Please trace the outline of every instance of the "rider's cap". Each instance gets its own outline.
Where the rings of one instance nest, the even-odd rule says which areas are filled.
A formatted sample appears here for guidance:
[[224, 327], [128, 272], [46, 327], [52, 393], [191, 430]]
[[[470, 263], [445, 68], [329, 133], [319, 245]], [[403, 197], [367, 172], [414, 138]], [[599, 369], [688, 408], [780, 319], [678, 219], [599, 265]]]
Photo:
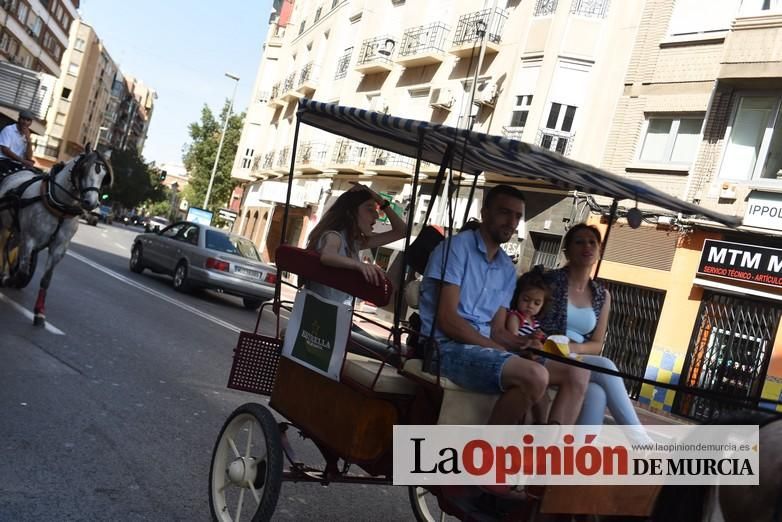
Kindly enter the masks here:
[[19, 118], [21, 119], [25, 119], [34, 120], [35, 118], [34, 114], [29, 110], [22, 110], [19, 114]]

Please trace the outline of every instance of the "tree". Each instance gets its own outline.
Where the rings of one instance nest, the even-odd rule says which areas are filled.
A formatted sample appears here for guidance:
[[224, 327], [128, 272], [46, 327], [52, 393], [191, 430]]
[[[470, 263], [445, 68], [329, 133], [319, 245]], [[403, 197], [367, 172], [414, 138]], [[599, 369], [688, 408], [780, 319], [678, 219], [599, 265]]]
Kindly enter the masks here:
[[[191, 141], [184, 152], [183, 160], [190, 177], [188, 186], [184, 189], [184, 197], [194, 206], [200, 206], [205, 197], [218, 147], [223, 126], [228, 112], [229, 103], [226, 99], [218, 122], [206, 103], [202, 110], [200, 122], [190, 123], [189, 130]], [[227, 205], [235, 183], [231, 178], [231, 171], [238, 146], [245, 113], [231, 114], [229, 119], [209, 201], [209, 207], [213, 212]]]
[[126, 208], [134, 208], [144, 201], [159, 201], [165, 198], [165, 192], [158, 182], [159, 174], [158, 170], [145, 163], [137, 151], [130, 149], [128, 150], [113, 150], [110, 160], [114, 175], [113, 186], [107, 192], [112, 203], [117, 203]]

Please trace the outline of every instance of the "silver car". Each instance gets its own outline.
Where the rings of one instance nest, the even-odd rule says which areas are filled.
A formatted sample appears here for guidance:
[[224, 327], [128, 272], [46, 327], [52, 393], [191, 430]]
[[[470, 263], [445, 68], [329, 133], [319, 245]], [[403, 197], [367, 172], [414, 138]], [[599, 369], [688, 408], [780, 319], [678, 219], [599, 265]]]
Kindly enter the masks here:
[[272, 297], [277, 270], [272, 266], [262, 263], [254, 244], [245, 238], [231, 234], [219, 229], [190, 222], [177, 222], [157, 232], [140, 234], [134, 240], [131, 252], [130, 270], [140, 274], [146, 267], [154, 272], [172, 274], [174, 288], [182, 292], [197, 288], [213, 289], [243, 298], [244, 307], [256, 310], [264, 300]]

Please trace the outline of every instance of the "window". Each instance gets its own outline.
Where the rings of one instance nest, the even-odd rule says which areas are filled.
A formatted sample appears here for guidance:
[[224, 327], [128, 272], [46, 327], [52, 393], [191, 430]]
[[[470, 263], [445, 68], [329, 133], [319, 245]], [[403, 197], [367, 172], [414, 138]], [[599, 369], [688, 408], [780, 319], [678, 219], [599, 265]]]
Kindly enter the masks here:
[[63, 88], [62, 91], [61, 97], [64, 99], [68, 100], [70, 97], [72, 90], [68, 88]]
[[314, 19], [314, 23], [317, 23], [319, 20], [321, 16], [322, 12], [322, 6], [317, 8]]
[[534, 95], [525, 95], [521, 96], [516, 96], [516, 100], [513, 112], [512, 111], [510, 126], [512, 128], [523, 128], [526, 124], [529, 111], [532, 101]]
[[742, 16], [761, 15], [773, 12], [782, 12], [782, 0], [742, 0], [740, 13]]
[[246, 148], [244, 156], [242, 160], [242, 168], [246, 169], [251, 167], [254, 151], [254, 149], [250, 148]]
[[77, 38], [74, 45], [74, 49], [79, 51], [83, 51], [86, 43], [84, 39], [80, 38]]
[[306, 20], [305, 20], [301, 22], [298, 35], [299, 34], [300, 35], [304, 32], [306, 25]]
[[33, 14], [29, 17], [28, 22], [29, 22], [28, 26], [33, 35], [36, 37], [40, 36], [41, 31], [43, 26], [43, 21], [40, 16], [39, 16]]
[[564, 155], [568, 154], [572, 144], [573, 132], [573, 126], [577, 107], [554, 102], [552, 101], [546, 121], [545, 128], [539, 130], [537, 142], [542, 147], [554, 151]]
[[652, 117], [647, 120], [646, 130], [638, 159], [643, 162], [666, 163], [688, 165], [692, 163], [697, 152], [700, 138], [700, 131], [703, 121], [702, 117]]
[[529, 232], [534, 246], [534, 252], [531, 266], [535, 266], [542, 265], [547, 268], [554, 269], [558, 267], [559, 252], [560, 252], [561, 237], [534, 232]]
[[669, 35], [681, 35], [716, 32], [729, 30], [732, 21], [736, 16], [741, 0], [709, 0], [708, 9], [704, 9], [704, 4], [702, 0], [676, 0], [669, 28]]
[[68, 69], [68, 74], [75, 76], [78, 75], [79, 69], [79, 65], [75, 63], [70, 63]]
[[780, 114], [780, 96], [745, 95], [740, 97], [734, 109], [730, 125], [726, 133], [726, 143], [720, 171], [720, 178], [741, 180], [756, 179], [782, 179], [782, 118]]
[[26, 23], [29, 10], [28, 6], [24, 2], [20, 2], [18, 6], [17, 13], [17, 17], [22, 24]]

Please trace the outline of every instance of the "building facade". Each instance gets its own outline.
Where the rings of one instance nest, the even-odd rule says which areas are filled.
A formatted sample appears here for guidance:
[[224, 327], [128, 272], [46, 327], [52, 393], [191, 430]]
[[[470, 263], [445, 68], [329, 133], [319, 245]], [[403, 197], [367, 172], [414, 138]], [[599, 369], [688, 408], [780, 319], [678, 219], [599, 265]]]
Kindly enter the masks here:
[[86, 143], [107, 148], [134, 148], [140, 152], [145, 140], [156, 94], [136, 79], [123, 75], [93, 28], [82, 20], [76, 20], [72, 26], [68, 46], [63, 56], [63, 73], [57, 80], [51, 107], [46, 118], [46, 129], [43, 135], [35, 137], [34, 155], [38, 164], [47, 168], [58, 161], [65, 161], [82, 152]]
[[61, 74], [60, 62], [67, 45], [70, 26], [77, 17], [78, 1], [64, 0], [41, 1], [37, 0], [2, 0], [0, 4], [0, 127], [17, 120], [19, 111], [27, 109], [37, 115], [31, 131], [37, 134], [44, 133], [44, 121], [50, 108], [55, 80]]
[[[647, 0], [620, 102], [614, 118], [602, 167], [649, 183], [682, 199], [743, 218], [743, 226], [734, 231], [708, 222], [674, 215], [653, 216], [636, 231], [621, 221], [612, 233], [600, 275], [618, 285], [642, 314], [612, 333], [627, 346], [639, 346], [641, 336], [653, 347], [647, 354], [639, 349], [633, 356], [646, 361], [646, 377], [760, 401], [782, 398], [782, 234], [782, 1], [711, 0], [707, 11], [698, 0]], [[704, 398], [646, 386], [641, 391], [641, 402], [701, 420], [715, 417], [722, 405]]]
[[[253, 240], [269, 260], [280, 241], [284, 178], [293, 163], [295, 185], [287, 241], [301, 245], [325, 208], [357, 179], [370, 186], [405, 211], [409, 202], [414, 159], [402, 157], [302, 126], [296, 158], [291, 158], [296, 104], [303, 97], [516, 138], [529, 141], [589, 163], [600, 163], [609, 136], [605, 133], [622, 93], [622, 84], [642, 13], [642, 3], [574, 0], [522, 2], [518, 1], [446, 0], [421, 1], [305, 0], [276, 2], [232, 174], [243, 185], [243, 203], [234, 230]], [[555, 265], [564, 226], [584, 213], [584, 206], [570, 194], [562, 191], [541, 191], [528, 201], [526, 223], [507, 247], [523, 270], [533, 263]], [[423, 165], [424, 179], [415, 222], [421, 226], [438, 165]], [[398, 249], [392, 245], [375, 253], [375, 261], [386, 268]], [[456, 203], [455, 229], [461, 228], [468, 190], [464, 189]], [[484, 181], [497, 182], [489, 172], [476, 193], [477, 204], [470, 205], [472, 218], [478, 216]], [[445, 223], [445, 206], [437, 200], [434, 222]]]

